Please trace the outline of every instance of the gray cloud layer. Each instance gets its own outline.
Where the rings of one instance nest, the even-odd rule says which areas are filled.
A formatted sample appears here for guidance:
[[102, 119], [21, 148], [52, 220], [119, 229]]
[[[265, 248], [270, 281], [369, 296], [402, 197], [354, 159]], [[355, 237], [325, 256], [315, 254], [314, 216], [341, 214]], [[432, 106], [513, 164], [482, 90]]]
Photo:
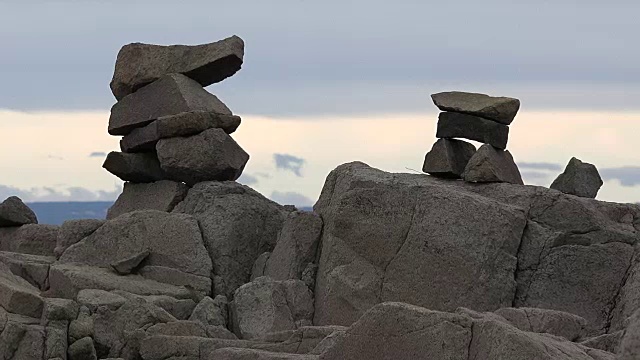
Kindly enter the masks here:
[[288, 171], [290, 171], [299, 177], [302, 177], [302, 168], [306, 162], [305, 159], [301, 158], [288, 154], [276, 154], [278, 153], [272, 155], [277, 169]]
[[113, 201], [121, 194], [122, 188], [118, 187], [111, 191], [94, 191], [79, 187], [68, 187], [63, 190], [59, 190], [54, 188], [48, 187], [25, 189], [20, 189], [12, 186], [0, 185], [0, 197], [1, 201], [11, 196], [17, 196], [26, 202], [43, 202], [66, 201]]

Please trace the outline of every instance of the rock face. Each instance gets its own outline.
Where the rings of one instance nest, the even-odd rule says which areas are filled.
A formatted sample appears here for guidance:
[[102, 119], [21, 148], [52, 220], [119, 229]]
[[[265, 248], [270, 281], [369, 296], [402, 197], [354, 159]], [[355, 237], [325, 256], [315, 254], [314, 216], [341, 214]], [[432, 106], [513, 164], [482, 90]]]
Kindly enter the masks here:
[[5, 251], [18, 252], [28, 254], [47, 256], [53, 256], [57, 240], [59, 227], [54, 225], [36, 224], [29, 224], [18, 227], [0, 228], [0, 250]]
[[504, 182], [523, 185], [524, 184], [518, 168], [511, 154], [508, 150], [499, 150], [490, 145], [486, 144], [479, 148], [477, 152], [473, 155], [467, 164], [462, 175], [465, 181], [472, 182]]
[[444, 92], [431, 95], [433, 102], [440, 110], [469, 114], [498, 122], [505, 125], [509, 125], [513, 120], [519, 109], [521, 103], [518, 99], [506, 97], [494, 97], [483, 94], [452, 91], [454, 92]]
[[497, 148], [501, 149], [505, 149], [508, 141], [509, 127], [505, 125], [489, 120], [475, 116], [451, 112], [442, 112], [439, 116], [436, 135], [437, 138], [463, 138], [473, 140], [492, 145]]
[[239, 178], [249, 158], [248, 154], [228, 135], [222, 129], [211, 129], [190, 137], [179, 137], [159, 140], [156, 147], [161, 167], [168, 177], [177, 181], [182, 181], [190, 185], [206, 181], [216, 181], [235, 180]]
[[124, 153], [115, 151], [108, 154], [103, 164], [103, 168], [124, 181], [140, 183], [147, 183], [162, 180], [165, 178], [156, 154], [154, 153]]
[[78, 242], [91, 234], [101, 226], [104, 224], [105, 220], [97, 219], [75, 219], [66, 221], [59, 227], [58, 236], [54, 252], [57, 257], [60, 257], [65, 250], [70, 246]]
[[239, 71], [243, 62], [244, 50], [244, 41], [237, 36], [233, 36], [210, 44], [191, 46], [179, 45], [163, 46], [139, 43], [134, 43], [124, 46], [118, 54], [113, 77], [110, 86], [115, 97], [119, 100], [168, 73], [181, 73], [196, 81], [204, 87], [221, 81]]
[[43, 307], [43, 301], [39, 294], [38, 289], [34, 287], [25, 280], [13, 274], [8, 266], [0, 261], [0, 306], [10, 312], [17, 314], [40, 318]]
[[504, 308], [496, 311], [495, 313], [503, 317], [513, 325], [519, 329], [525, 331], [539, 333], [546, 333], [558, 336], [561, 336], [570, 341], [575, 341], [583, 337], [587, 323], [586, 319], [576, 315], [560, 311], [532, 308]]
[[231, 111], [214, 95], [203, 89], [201, 85], [185, 76], [178, 74], [169, 74], [161, 77], [156, 81], [125, 97], [112, 107], [108, 130], [110, 135], [126, 135], [136, 128], [142, 127], [161, 117], [194, 111], [201, 111], [232, 115]]
[[23, 203], [21, 199], [15, 196], [11, 196], [0, 203], [0, 227], [20, 226], [26, 224], [37, 224], [37, 218], [34, 212], [27, 206]]
[[168, 212], [172, 211], [175, 206], [185, 198], [189, 187], [179, 182], [164, 180], [152, 183], [142, 184], [127, 182], [124, 185], [123, 191], [114, 204], [107, 212], [107, 219], [112, 219], [123, 214], [139, 210], [154, 210]]
[[431, 150], [426, 154], [423, 166], [422, 171], [434, 176], [446, 178], [460, 178], [467, 164], [476, 151], [476, 147], [471, 144], [460, 140], [448, 139], [439, 139], [433, 146]]
[[629, 325], [625, 331], [620, 345], [621, 349], [620, 350], [621, 360], [629, 360], [636, 359], [640, 358], [640, 310], [630, 317], [628, 321]]
[[551, 185], [550, 188], [558, 190], [565, 193], [588, 198], [595, 198], [603, 182], [595, 166], [588, 163], [584, 163], [573, 156], [569, 162], [563, 173], [556, 178]]

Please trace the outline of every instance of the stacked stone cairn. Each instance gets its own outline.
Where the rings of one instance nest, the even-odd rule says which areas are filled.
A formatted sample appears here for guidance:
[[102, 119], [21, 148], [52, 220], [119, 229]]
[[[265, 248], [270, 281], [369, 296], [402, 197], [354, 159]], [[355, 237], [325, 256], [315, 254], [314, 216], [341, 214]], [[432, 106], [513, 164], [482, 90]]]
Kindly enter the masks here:
[[[517, 184], [523, 184], [522, 178], [510, 152], [506, 149], [508, 140], [509, 126], [514, 119], [520, 107], [520, 101], [514, 98], [502, 97], [494, 97], [483, 94], [453, 91], [438, 93], [431, 95], [434, 104], [442, 111], [439, 115], [436, 136], [438, 140], [426, 155], [423, 167], [423, 171], [437, 177], [456, 179], [461, 178], [469, 182], [505, 182]], [[485, 143], [477, 151], [474, 145], [457, 138], [462, 138]]]

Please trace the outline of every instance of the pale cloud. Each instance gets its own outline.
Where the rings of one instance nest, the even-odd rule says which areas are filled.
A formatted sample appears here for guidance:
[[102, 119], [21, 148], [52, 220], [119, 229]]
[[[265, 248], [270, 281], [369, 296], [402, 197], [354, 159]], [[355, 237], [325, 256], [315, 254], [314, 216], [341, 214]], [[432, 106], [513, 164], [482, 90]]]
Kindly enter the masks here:
[[112, 190], [100, 190], [94, 191], [81, 187], [77, 186], [62, 188], [56, 188], [47, 186], [24, 189], [12, 186], [0, 185], [0, 197], [1, 201], [11, 196], [17, 196], [26, 202], [50, 202], [73, 201], [114, 201], [122, 192], [122, 187], [117, 187]]
[[555, 171], [562, 170], [562, 166], [558, 164], [554, 163], [538, 162], [520, 162], [517, 164], [520, 169], [525, 169], [546, 170]]
[[273, 154], [274, 161], [277, 169], [283, 170], [290, 171], [299, 177], [303, 177], [301, 171], [305, 163], [305, 159], [301, 158], [288, 154], [281, 154], [275, 153], [277, 154]]
[[94, 151], [89, 154], [89, 157], [106, 157], [106, 152], [100, 152]]
[[615, 180], [619, 181], [622, 186], [630, 187], [640, 185], [640, 167], [636, 166], [626, 166], [628, 167], [610, 168], [605, 168], [598, 170], [603, 180]]

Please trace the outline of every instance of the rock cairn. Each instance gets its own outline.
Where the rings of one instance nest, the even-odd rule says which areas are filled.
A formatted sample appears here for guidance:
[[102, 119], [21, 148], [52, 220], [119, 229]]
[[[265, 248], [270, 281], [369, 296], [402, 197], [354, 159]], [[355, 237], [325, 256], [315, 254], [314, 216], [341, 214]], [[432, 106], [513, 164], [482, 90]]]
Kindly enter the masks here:
[[[517, 184], [523, 184], [522, 178], [510, 152], [506, 150], [509, 130], [509, 126], [514, 119], [520, 107], [520, 101], [514, 98], [502, 97], [494, 97], [483, 94], [453, 91], [455, 92], [444, 92], [431, 95], [434, 104], [442, 111], [439, 115], [436, 137], [439, 139], [425, 157], [423, 171], [437, 177], [457, 179], [461, 178], [469, 182], [505, 182]], [[472, 144], [457, 138], [462, 138], [485, 143], [477, 150]]]

